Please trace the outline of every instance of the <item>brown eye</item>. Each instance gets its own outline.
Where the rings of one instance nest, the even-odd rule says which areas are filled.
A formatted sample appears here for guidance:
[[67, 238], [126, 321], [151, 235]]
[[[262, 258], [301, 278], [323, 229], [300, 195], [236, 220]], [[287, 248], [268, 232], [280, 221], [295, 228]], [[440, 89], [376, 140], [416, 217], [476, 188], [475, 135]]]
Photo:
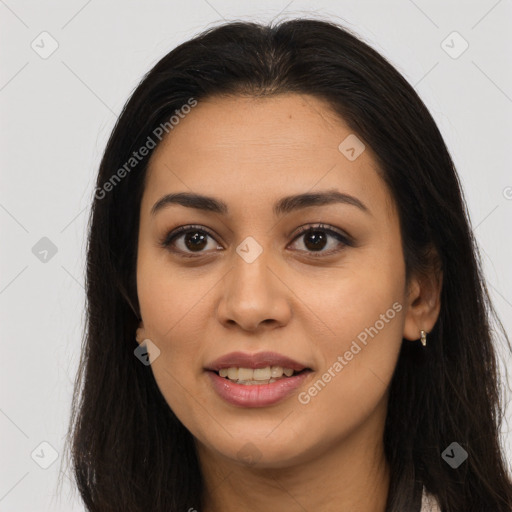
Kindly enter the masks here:
[[310, 231], [304, 235], [305, 245], [308, 250], [317, 251], [323, 249], [327, 243], [327, 237], [324, 232], [320, 231]]
[[208, 235], [198, 231], [190, 231], [184, 235], [184, 245], [189, 249], [193, 251], [198, 250], [202, 250], [207, 244], [207, 239]]
[[[198, 255], [208, 252], [204, 250], [208, 245], [208, 238], [215, 240], [211, 234], [208, 231], [201, 227], [189, 226], [181, 226], [181, 227], [171, 232], [161, 241], [160, 245], [165, 248], [177, 253], [181, 253], [185, 256], [194, 256], [194, 252]], [[223, 249], [217, 245], [219, 244], [212, 244], [213, 249], [218, 248]]]
[[[299, 234], [295, 239], [296, 240], [302, 239], [304, 248], [299, 250], [309, 253], [313, 256], [326, 256], [340, 251], [346, 246], [353, 246], [353, 243], [350, 237], [323, 225], [319, 225], [302, 228]], [[328, 244], [330, 239], [335, 239], [332, 243]], [[330, 245], [330, 247], [324, 251], [324, 248]]]

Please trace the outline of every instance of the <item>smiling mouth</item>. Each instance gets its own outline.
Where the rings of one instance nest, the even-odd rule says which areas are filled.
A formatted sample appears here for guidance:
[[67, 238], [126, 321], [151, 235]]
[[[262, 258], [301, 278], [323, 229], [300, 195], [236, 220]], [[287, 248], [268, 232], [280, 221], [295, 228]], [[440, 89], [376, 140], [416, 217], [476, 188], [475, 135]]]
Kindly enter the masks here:
[[308, 368], [298, 371], [289, 368], [285, 368], [277, 366], [268, 367], [256, 369], [236, 367], [224, 368], [214, 372], [219, 376], [231, 382], [244, 385], [260, 385], [269, 384], [281, 380], [287, 379], [305, 373], [311, 372], [312, 370]]

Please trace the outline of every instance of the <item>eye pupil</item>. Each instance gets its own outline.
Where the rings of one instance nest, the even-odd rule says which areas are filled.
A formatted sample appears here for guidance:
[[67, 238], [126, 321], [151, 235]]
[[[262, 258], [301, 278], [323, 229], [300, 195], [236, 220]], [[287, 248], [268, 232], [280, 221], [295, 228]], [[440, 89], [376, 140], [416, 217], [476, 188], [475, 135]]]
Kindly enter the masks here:
[[[321, 231], [312, 231], [305, 235], [306, 240], [305, 245], [308, 249], [313, 250], [317, 250], [325, 248], [326, 239], [325, 234]], [[313, 240], [312, 244], [309, 243], [309, 240]]]
[[[198, 231], [188, 232], [190, 233], [185, 234], [185, 239], [184, 241], [187, 246], [187, 248], [192, 249], [203, 249], [207, 244], [206, 236]], [[187, 244], [192, 241], [192, 245], [191, 247]]]

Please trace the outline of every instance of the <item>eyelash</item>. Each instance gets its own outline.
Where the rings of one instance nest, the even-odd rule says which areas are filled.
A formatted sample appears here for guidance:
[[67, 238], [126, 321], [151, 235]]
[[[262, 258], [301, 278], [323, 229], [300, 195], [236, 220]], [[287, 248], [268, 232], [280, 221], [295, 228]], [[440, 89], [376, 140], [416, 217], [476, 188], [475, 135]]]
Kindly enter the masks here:
[[[201, 232], [206, 234], [215, 240], [215, 238], [209, 230], [199, 225], [182, 226], [168, 233], [159, 243], [160, 246], [169, 250], [186, 258], [197, 258], [202, 256], [207, 253], [188, 253], [181, 250], [172, 249], [171, 244], [181, 235], [191, 232]], [[302, 236], [311, 232], [322, 231], [331, 235], [339, 241], [344, 246], [354, 247], [354, 242], [349, 236], [335, 230], [321, 223], [317, 225], [301, 227], [299, 231], [293, 240], [293, 242]], [[344, 247], [340, 249], [332, 250], [326, 252], [320, 251], [306, 251], [308, 255], [315, 258], [322, 257], [327, 257], [342, 251]]]

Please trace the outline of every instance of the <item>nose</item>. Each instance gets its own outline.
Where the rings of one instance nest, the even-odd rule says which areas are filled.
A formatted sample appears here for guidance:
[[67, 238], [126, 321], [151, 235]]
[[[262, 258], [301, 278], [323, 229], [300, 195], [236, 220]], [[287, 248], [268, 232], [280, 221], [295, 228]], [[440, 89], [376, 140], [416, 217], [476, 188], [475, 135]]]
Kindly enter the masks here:
[[284, 283], [278, 271], [270, 267], [275, 267], [267, 256], [265, 249], [252, 263], [246, 261], [236, 253], [233, 254], [233, 267], [223, 278], [222, 293], [217, 310], [218, 319], [227, 328], [237, 325], [241, 328], [248, 331], [254, 331], [262, 328], [271, 329], [284, 326], [291, 319], [291, 311], [290, 290]]

